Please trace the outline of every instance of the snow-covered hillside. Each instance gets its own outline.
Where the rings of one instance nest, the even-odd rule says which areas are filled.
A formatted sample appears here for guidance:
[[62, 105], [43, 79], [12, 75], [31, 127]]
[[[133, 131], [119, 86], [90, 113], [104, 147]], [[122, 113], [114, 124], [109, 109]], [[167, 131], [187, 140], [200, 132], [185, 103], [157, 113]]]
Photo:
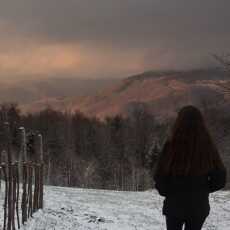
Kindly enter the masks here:
[[[161, 214], [162, 198], [158, 195], [156, 191], [138, 192], [122, 192], [98, 190], [76, 189], [53, 187], [46, 187], [45, 192], [45, 208], [34, 215], [34, 219], [33, 217], [22, 230], [66, 230], [70, 229], [85, 230], [161, 230], [165, 229], [164, 217]], [[205, 224], [203, 229], [208, 230], [225, 230], [229, 229], [230, 223], [230, 192], [222, 191], [211, 195], [211, 213]]]

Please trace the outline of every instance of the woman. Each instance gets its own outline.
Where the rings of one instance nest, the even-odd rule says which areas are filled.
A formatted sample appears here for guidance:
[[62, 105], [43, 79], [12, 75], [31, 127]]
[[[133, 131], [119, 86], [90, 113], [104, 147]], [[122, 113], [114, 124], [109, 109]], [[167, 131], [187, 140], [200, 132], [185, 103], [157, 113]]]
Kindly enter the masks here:
[[165, 197], [163, 208], [163, 213], [166, 217], [167, 230], [182, 230], [184, 224], [185, 226], [185, 230], [200, 230], [206, 218], [209, 214], [210, 209], [209, 202], [209, 194], [218, 190], [224, 187], [226, 182], [226, 171], [217, 149], [205, 125], [201, 112], [195, 106], [185, 106], [180, 111], [175, 123], [170, 137], [165, 144], [162, 152], [160, 156], [154, 176], [156, 189], [158, 190], [159, 194]]

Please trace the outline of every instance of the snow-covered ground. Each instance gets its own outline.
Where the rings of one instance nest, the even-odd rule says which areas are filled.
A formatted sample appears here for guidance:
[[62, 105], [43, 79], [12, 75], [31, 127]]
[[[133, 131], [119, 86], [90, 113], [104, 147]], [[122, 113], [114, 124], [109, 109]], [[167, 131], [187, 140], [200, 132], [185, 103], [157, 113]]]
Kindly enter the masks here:
[[[161, 214], [162, 198], [158, 195], [156, 191], [138, 192], [123, 192], [99, 190], [79, 189], [55, 187], [49, 186], [45, 188], [45, 209], [34, 214], [34, 218], [30, 219], [23, 230], [67, 230], [69, 229], [84, 230], [161, 230], [165, 229], [165, 223], [164, 218]], [[230, 192], [222, 192], [222, 191], [211, 195], [210, 199], [211, 203], [211, 212], [205, 224], [203, 229], [208, 230], [225, 230], [229, 229], [230, 223]]]

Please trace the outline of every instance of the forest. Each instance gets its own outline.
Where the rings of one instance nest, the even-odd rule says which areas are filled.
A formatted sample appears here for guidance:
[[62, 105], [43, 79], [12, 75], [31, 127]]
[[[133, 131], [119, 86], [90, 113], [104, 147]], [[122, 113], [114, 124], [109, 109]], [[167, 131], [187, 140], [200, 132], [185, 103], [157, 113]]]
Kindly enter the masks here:
[[[17, 152], [19, 145], [18, 135], [20, 127], [25, 127], [27, 134], [27, 141], [28, 145], [27, 154], [30, 160], [36, 160], [35, 142], [34, 138], [38, 132], [42, 134], [44, 138], [44, 153], [45, 183], [51, 185], [74, 187], [102, 189], [108, 189], [128, 191], [142, 191], [153, 187], [153, 180], [152, 175], [157, 158], [166, 139], [169, 134], [173, 119], [168, 119], [163, 122], [158, 121], [153, 115], [141, 108], [134, 109], [128, 118], [118, 115], [101, 120], [95, 117], [87, 117], [78, 110], [74, 113], [55, 111], [50, 106], [38, 113], [30, 114], [23, 114], [16, 103], [6, 103], [0, 105], [0, 126], [6, 121], [10, 123], [11, 129], [12, 140], [15, 152]], [[228, 171], [230, 167], [229, 141], [230, 139], [230, 116], [216, 108], [204, 106], [202, 110], [212, 135], [217, 144]], [[0, 127], [0, 136], [3, 129]], [[0, 139], [1, 145], [4, 140]]]

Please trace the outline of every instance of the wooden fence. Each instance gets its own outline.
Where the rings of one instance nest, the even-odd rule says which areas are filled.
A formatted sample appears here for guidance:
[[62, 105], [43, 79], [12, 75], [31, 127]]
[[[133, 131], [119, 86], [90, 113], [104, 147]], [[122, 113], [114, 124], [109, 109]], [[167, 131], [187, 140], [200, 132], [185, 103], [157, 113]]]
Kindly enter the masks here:
[[4, 146], [1, 153], [5, 154], [5, 159], [1, 161], [0, 168], [1, 178], [4, 183], [0, 185], [2, 190], [4, 187], [4, 203], [3, 207], [4, 211], [4, 217], [3, 230], [12, 230], [19, 229], [37, 210], [43, 208], [43, 152], [42, 135], [39, 134], [35, 136], [35, 146], [37, 159], [33, 161], [28, 160], [27, 155], [27, 148], [26, 133], [24, 128], [22, 127], [19, 129], [20, 133], [20, 149], [18, 154], [15, 154], [12, 147], [12, 141], [10, 129], [10, 125], [6, 122], [4, 125]]

